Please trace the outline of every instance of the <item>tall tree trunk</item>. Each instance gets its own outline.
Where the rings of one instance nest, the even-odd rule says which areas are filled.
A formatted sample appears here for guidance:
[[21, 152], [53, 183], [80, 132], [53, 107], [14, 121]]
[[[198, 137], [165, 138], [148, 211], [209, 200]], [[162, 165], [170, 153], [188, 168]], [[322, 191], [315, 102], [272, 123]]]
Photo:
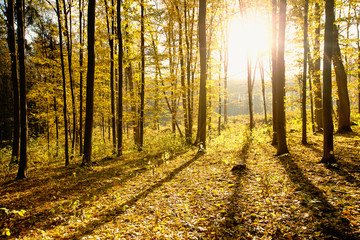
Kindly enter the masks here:
[[[194, 7], [193, 9], [193, 13], [191, 17], [191, 22], [190, 31], [188, 31], [187, 10], [187, 4], [185, 0], [185, 6], [184, 10], [185, 16], [185, 35], [186, 39], [187, 57], [187, 63], [186, 67], [187, 75], [187, 107], [188, 115], [187, 113], [188, 119], [188, 144], [190, 144], [192, 140], [192, 129], [193, 121], [191, 103], [191, 65], [192, 61], [193, 45], [193, 40], [192, 33], [193, 35], [194, 15], [195, 17], [194, 11]], [[189, 10], [189, 18], [190, 16], [190, 8]]]
[[277, 75], [276, 77], [277, 69], [277, 9], [278, 7], [277, 0], [272, 0], [272, 98], [273, 96], [272, 105], [272, 113], [273, 117], [272, 122], [273, 128], [272, 145], [276, 146], [278, 142], [277, 137], [277, 106], [277, 87], [276, 89], [277, 83]]
[[88, 7], [88, 51], [87, 89], [86, 90], [86, 112], [85, 127], [84, 150], [84, 155], [82, 161], [82, 166], [91, 166], [92, 146], [93, 119], [94, 103], [94, 96], [95, 62], [95, 10], [96, 0], [89, 0]]
[[20, 100], [20, 125], [21, 130], [20, 153], [20, 158], [17, 175], [16, 179], [22, 179], [27, 177], [28, 162], [27, 153], [27, 137], [28, 133], [27, 124], [27, 83], [26, 79], [25, 58], [25, 25], [24, 0], [17, 0], [16, 3], [17, 12], [17, 16], [18, 46], [19, 66]]
[[339, 46], [338, 35], [338, 31], [335, 25], [334, 27], [333, 38], [334, 41], [333, 44], [333, 63], [336, 75], [336, 80], [338, 92], [339, 103], [339, 107], [338, 132], [351, 132], [350, 111], [350, 105], [348, 92], [347, 81], [347, 77], [343, 63], [341, 57], [341, 51]]
[[80, 99], [79, 114], [79, 141], [80, 155], [84, 154], [83, 153], [83, 47], [84, 49], [83, 42], [83, 22], [82, 18], [83, 14], [83, 0], [79, 0], [79, 33], [80, 47], [79, 52], [80, 78], [80, 91], [79, 95]]
[[[74, 157], [75, 155], [76, 135], [76, 123], [77, 125], [76, 116], [76, 100], [75, 96], [74, 83], [72, 73], [72, 48], [71, 27], [71, 15], [70, 16], [70, 27], [69, 29], [68, 20], [68, 12], [66, 8], [66, 2], [67, 1], [63, 0], [63, 10], [65, 26], [65, 30], [66, 44], [68, 60], [68, 66], [70, 85], [72, 104], [72, 113], [73, 123], [72, 136], [73, 134], [72, 143], [72, 153]], [[71, 7], [71, 3], [69, 3], [69, 13], [71, 14]]]
[[121, 26], [121, 0], [117, 0], [117, 37], [119, 42], [119, 46], [118, 67], [119, 74], [118, 87], [118, 104], [117, 125], [118, 145], [117, 154], [118, 156], [122, 155], [123, 147], [123, 137], [122, 133], [123, 123], [123, 61], [123, 44]]
[[281, 155], [289, 152], [287, 147], [286, 136], [286, 123], [284, 103], [285, 93], [285, 61], [284, 57], [285, 41], [286, 17], [286, 10], [287, 0], [280, 0], [279, 17], [279, 35], [278, 48], [277, 65], [276, 69], [277, 73], [276, 75], [277, 79], [277, 88], [276, 92], [277, 96], [276, 117], [277, 127], [276, 125], [277, 131], [277, 139], [278, 143], [277, 148], [277, 155]]
[[325, 27], [324, 46], [323, 69], [323, 125], [324, 129], [323, 140], [323, 156], [321, 162], [327, 164], [335, 163], [333, 140], [333, 131], [332, 108], [332, 84], [331, 67], [331, 63], [333, 48], [333, 39], [334, 41], [333, 32], [335, 18], [334, 13], [334, 0], [326, 0], [325, 7]]
[[104, 0], [104, 2], [106, 10], [106, 18], [108, 34], [108, 38], [110, 50], [110, 92], [111, 118], [112, 138], [112, 142], [113, 150], [114, 154], [117, 151], [116, 146], [116, 127], [115, 106], [115, 99], [114, 78], [114, 42], [113, 38], [114, 32], [114, 0], [111, 0], [111, 9], [109, 14], [109, 12], [107, 0]]
[[11, 59], [11, 76], [13, 88], [13, 109], [14, 113], [13, 117], [14, 121], [13, 128], [13, 133], [12, 152], [11, 163], [18, 163], [19, 159], [20, 149], [20, 106], [19, 85], [17, 65], [16, 42], [14, 22], [14, 0], [8, 0], [7, 14], [8, 28], [8, 43]]
[[200, 79], [199, 102], [198, 125], [198, 136], [197, 138], [200, 145], [199, 151], [206, 148], [206, 110], [207, 112], [206, 105], [206, 82], [207, 78], [206, 67], [207, 63], [206, 56], [206, 0], [200, 0], [199, 5], [199, 37], [200, 59]]
[[57, 107], [57, 103], [55, 95], [54, 95], [53, 99], [54, 103], [55, 121], [56, 135], [56, 156], [58, 156], [59, 144], [59, 131], [58, 122]]
[[140, 141], [139, 150], [141, 150], [143, 146], [144, 142], [144, 120], [145, 114], [144, 116], [145, 98], [145, 36], [144, 38], [145, 31], [144, 20], [145, 22], [144, 11], [144, 7], [145, 9], [144, 3], [145, 5], [144, 0], [141, 0], [141, 50], [140, 48], [141, 54], [141, 74], [140, 95], [140, 112], [139, 131], [139, 135]]
[[183, 105], [183, 116], [184, 120], [185, 134], [186, 142], [190, 144], [189, 131], [188, 117], [188, 113], [187, 106], [188, 108], [187, 101], [187, 87], [185, 81], [185, 68], [183, 46], [183, 35], [182, 18], [181, 13], [178, 8], [178, 6], [176, 6], [178, 18], [179, 28], [179, 48], [180, 68], [181, 89], [181, 93]]
[[59, 37], [60, 53], [61, 63], [62, 75], [63, 95], [63, 103], [64, 101], [63, 107], [64, 123], [65, 143], [65, 166], [69, 165], [69, 159], [68, 138], [68, 125], [67, 106], [67, 102], [66, 85], [65, 68], [64, 64], [63, 47], [62, 32], [61, 17], [59, 0], [56, 0], [56, 10], [58, 19]]
[[302, 140], [302, 144], [307, 144], [307, 122], [306, 105], [306, 101], [307, 75], [307, 71], [308, 51], [308, 4], [308, 0], [305, 0], [304, 17], [304, 30], [303, 28], [304, 36], [303, 42], [304, 50], [304, 56], [303, 69], [302, 90]]
[[315, 2], [315, 13], [316, 23], [317, 23], [315, 32], [314, 51], [314, 96], [315, 110], [315, 114], [316, 130], [320, 133], [323, 129], [323, 117], [322, 100], [322, 96], [320, 74], [320, 65], [321, 61], [320, 54], [320, 31], [321, 23], [320, 25], [321, 19], [321, 11], [319, 3]]
[[[357, 82], [358, 86], [358, 113], [360, 113], [360, 31], [359, 27], [360, 25], [358, 20], [356, 24], [357, 36], [357, 40], [358, 60], [358, 65], [357, 63], [358, 71], [358, 78]], [[356, 9], [354, 9], [355, 15], [356, 19], [357, 18]]]

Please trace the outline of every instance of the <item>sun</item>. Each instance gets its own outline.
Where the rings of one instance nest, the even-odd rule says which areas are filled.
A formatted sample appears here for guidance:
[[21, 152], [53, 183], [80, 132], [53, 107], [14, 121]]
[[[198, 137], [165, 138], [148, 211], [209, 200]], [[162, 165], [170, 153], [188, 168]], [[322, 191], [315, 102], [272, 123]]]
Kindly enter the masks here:
[[259, 57], [263, 57], [269, 54], [271, 49], [271, 25], [270, 18], [263, 15], [257, 14], [248, 14], [242, 17], [239, 13], [231, 19], [230, 25], [229, 42], [229, 73], [233, 75], [239, 75], [243, 76], [246, 72], [246, 66], [247, 56], [251, 57], [252, 61], [255, 62]]

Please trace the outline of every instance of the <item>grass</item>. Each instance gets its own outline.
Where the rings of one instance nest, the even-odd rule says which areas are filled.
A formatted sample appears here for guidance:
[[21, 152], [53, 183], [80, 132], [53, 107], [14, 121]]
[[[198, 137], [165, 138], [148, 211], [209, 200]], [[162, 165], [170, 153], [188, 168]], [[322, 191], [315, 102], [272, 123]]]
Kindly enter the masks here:
[[[93, 142], [99, 147], [94, 167], [84, 169], [79, 167], [80, 158], [74, 159], [69, 167], [64, 167], [61, 158], [43, 157], [42, 161], [33, 161], [29, 178], [19, 181], [8, 181], [15, 178], [15, 170], [9, 170], [6, 181], [1, 184], [0, 197], [0, 208], [8, 209], [0, 212], [0, 234], [11, 234], [6, 238], [23, 239], [360, 239], [360, 178], [359, 151], [357, 140], [360, 129], [356, 126], [352, 134], [335, 135], [335, 152], [338, 162], [338, 168], [328, 169], [319, 163], [322, 152], [322, 135], [309, 133], [308, 145], [304, 146], [300, 144], [301, 140], [300, 132], [296, 130], [288, 133], [288, 141], [290, 154], [275, 158], [275, 150], [270, 144], [271, 127], [259, 124], [251, 133], [241, 120], [235, 121], [220, 135], [211, 139], [205, 154], [198, 154], [197, 149], [186, 147], [184, 143], [171, 134], [159, 134], [148, 132], [144, 151], [139, 152], [130, 145], [131, 139], [126, 139], [127, 146], [123, 156], [118, 158], [111, 155], [111, 146], [105, 146], [101, 138]], [[246, 164], [245, 171], [230, 171], [236, 163]], [[9, 150], [2, 150], [1, 154], [7, 155]], [[42, 147], [38, 144], [39, 153]]]

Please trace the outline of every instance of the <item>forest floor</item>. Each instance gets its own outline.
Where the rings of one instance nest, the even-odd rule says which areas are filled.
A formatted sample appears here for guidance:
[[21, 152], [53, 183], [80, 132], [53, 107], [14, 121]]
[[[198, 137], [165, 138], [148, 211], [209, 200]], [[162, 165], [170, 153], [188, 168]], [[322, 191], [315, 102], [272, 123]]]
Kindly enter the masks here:
[[[328, 169], [322, 164], [318, 164], [322, 155], [322, 134], [308, 135], [309, 145], [301, 145], [301, 132], [296, 130], [288, 134], [289, 155], [275, 156], [275, 149], [270, 143], [270, 132], [268, 128], [259, 127], [251, 134], [243, 127], [233, 127], [210, 141], [206, 153], [197, 153], [195, 148], [174, 152], [161, 152], [151, 155], [139, 152], [130, 152], [121, 157], [107, 157], [99, 160], [90, 168], [80, 168], [78, 162], [66, 167], [56, 163], [30, 169], [29, 178], [19, 181], [8, 181], [15, 178], [15, 170], [11, 172], [8, 179], [0, 185], [0, 231], [4, 238], [31, 239], [360, 239], [360, 164], [359, 160], [360, 128], [356, 126], [353, 133], [335, 135], [335, 154], [339, 164], [334, 168]], [[239, 163], [247, 164], [245, 170], [232, 171], [233, 166]]]

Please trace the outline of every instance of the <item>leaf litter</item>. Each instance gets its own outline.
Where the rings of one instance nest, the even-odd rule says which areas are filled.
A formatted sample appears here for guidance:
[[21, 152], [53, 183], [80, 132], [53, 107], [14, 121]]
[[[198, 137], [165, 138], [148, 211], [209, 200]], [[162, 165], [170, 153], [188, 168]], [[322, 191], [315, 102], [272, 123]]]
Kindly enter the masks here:
[[[301, 140], [299, 132], [288, 133], [290, 154], [275, 157], [275, 149], [269, 142], [270, 136], [266, 126], [260, 126], [250, 134], [244, 126], [233, 126], [211, 141], [205, 154], [198, 154], [196, 150], [190, 148], [183, 151], [147, 154], [130, 152], [119, 158], [109, 157], [99, 160], [96, 165], [88, 169], [83, 169], [74, 164], [67, 168], [57, 164], [34, 170], [30, 178], [20, 181], [3, 183], [0, 192], [0, 209], [7, 209], [0, 212], [0, 228], [4, 237], [18, 239], [360, 239], [360, 184], [359, 150], [351, 135], [335, 135], [335, 152], [338, 162], [337, 168], [328, 169], [320, 163], [322, 135], [309, 135], [309, 145], [300, 145]], [[232, 171], [235, 164], [241, 164], [244, 168]], [[355, 136], [360, 128], [355, 128]]]

